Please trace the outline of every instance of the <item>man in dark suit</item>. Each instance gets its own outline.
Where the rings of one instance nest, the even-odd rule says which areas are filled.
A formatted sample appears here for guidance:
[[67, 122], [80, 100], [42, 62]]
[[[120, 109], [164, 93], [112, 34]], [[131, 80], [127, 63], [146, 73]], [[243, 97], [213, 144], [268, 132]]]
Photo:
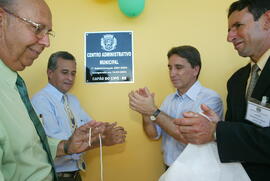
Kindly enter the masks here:
[[[218, 152], [221, 162], [241, 162], [247, 173], [252, 181], [265, 181], [270, 179], [270, 127], [265, 127], [261, 125], [255, 124], [246, 119], [248, 100], [254, 98], [261, 102], [263, 96], [270, 97], [270, 0], [239, 0], [231, 4], [228, 14], [228, 33], [227, 40], [232, 43], [240, 56], [245, 57], [250, 57], [250, 63], [233, 74], [227, 84], [228, 93], [227, 100], [227, 111], [225, 121], [215, 122], [210, 122], [203, 116], [199, 114], [190, 112], [184, 114], [185, 118], [175, 120], [175, 124], [177, 124], [179, 131], [188, 142], [196, 144], [203, 144], [214, 140], [217, 142]], [[213, 111], [204, 105], [202, 105], [202, 109], [209, 119], [216, 121], [220, 119]], [[257, 81], [254, 78], [250, 67], [257, 67], [255, 72]], [[254, 89], [250, 88], [254, 84]]]

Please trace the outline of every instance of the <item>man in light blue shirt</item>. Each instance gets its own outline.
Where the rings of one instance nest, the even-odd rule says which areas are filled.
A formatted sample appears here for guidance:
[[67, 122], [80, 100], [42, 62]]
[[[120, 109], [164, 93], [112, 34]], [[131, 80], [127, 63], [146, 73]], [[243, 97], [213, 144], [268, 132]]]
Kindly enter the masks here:
[[[75, 129], [92, 120], [92, 119], [83, 109], [80, 105], [79, 100], [74, 95], [67, 93], [73, 86], [76, 74], [76, 64], [74, 56], [69, 53], [64, 51], [60, 51], [51, 55], [49, 59], [47, 72], [49, 84], [39, 92], [33, 96], [32, 103], [36, 111], [42, 119], [46, 134], [50, 137], [68, 140], [73, 133]], [[78, 170], [84, 170], [85, 164], [82, 159], [82, 154], [73, 154], [59, 157], [56, 157], [55, 162], [56, 171], [61, 181], [81, 180]], [[103, 136], [103, 145], [108, 146], [125, 142], [125, 131], [122, 127], [116, 126], [116, 123], [105, 123], [106, 127]]]
[[130, 108], [142, 114], [143, 118], [143, 126], [147, 136], [153, 139], [159, 139], [162, 135], [162, 143], [165, 167], [168, 168], [176, 159], [186, 146], [186, 141], [176, 128], [176, 127], [172, 121], [173, 119], [182, 117], [182, 113], [188, 111], [201, 112], [200, 105], [205, 104], [212, 108], [218, 115], [222, 116], [223, 112], [223, 108], [222, 101], [217, 93], [207, 88], [203, 87], [197, 79], [199, 75], [201, 67], [201, 62], [200, 55], [197, 49], [191, 46], [181, 46], [177, 47], [174, 47], [167, 53], [169, 73], [170, 79], [173, 85], [178, 90], [174, 93], [169, 95], [164, 101], [159, 109], [155, 104], [154, 99], [154, 94], [149, 91], [146, 87], [129, 93]]

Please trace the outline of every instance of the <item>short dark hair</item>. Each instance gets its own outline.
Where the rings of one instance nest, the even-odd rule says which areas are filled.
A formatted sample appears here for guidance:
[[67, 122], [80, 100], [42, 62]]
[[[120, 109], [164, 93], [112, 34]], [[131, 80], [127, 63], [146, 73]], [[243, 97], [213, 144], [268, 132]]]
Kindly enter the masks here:
[[56, 52], [52, 54], [51, 55], [49, 58], [47, 68], [49, 70], [56, 70], [57, 66], [57, 62], [59, 58], [61, 58], [67, 60], [76, 62], [75, 57], [73, 55], [66, 51], [59, 51], [57, 52]]
[[200, 69], [197, 76], [197, 79], [200, 73], [201, 67], [201, 59], [199, 51], [194, 47], [187, 45], [182, 46], [174, 47], [168, 51], [167, 55], [168, 59], [173, 55], [177, 55], [181, 57], [186, 59], [190, 64], [192, 68], [199, 66]]
[[230, 5], [228, 13], [228, 17], [235, 11], [240, 11], [246, 8], [248, 8], [248, 11], [253, 15], [254, 21], [257, 21], [266, 11], [270, 10], [270, 0], [239, 0], [234, 2]]

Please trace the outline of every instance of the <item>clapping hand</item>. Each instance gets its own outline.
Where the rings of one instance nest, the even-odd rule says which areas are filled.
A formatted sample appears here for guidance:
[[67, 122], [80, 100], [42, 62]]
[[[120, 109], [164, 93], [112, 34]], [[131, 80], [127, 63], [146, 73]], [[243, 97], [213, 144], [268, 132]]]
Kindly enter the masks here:
[[141, 88], [135, 91], [131, 91], [128, 96], [129, 96], [129, 105], [131, 109], [138, 112], [142, 114], [148, 115], [152, 115], [153, 113], [157, 108], [154, 101], [154, 93], [151, 93], [147, 87], [143, 88]]

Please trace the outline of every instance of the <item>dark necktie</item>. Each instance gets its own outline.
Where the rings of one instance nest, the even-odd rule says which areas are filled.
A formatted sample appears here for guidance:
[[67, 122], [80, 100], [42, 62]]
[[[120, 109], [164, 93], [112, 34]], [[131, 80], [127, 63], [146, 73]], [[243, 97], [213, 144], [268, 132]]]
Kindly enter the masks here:
[[260, 70], [260, 69], [257, 64], [254, 64], [251, 68], [250, 80], [249, 85], [247, 90], [247, 94], [246, 95], [248, 100], [251, 97], [253, 90], [259, 77], [258, 71]]
[[58, 180], [55, 172], [54, 163], [53, 158], [52, 158], [48, 142], [47, 137], [45, 133], [45, 131], [35, 111], [32, 106], [31, 102], [30, 102], [26, 87], [26, 86], [23, 80], [20, 76], [21, 75], [17, 74], [17, 78], [16, 85], [19, 92], [21, 98], [24, 104], [27, 109], [29, 116], [31, 119], [35, 127], [37, 134], [38, 134], [42, 144], [43, 148], [47, 153], [48, 158], [50, 163], [52, 166], [52, 168], [54, 179], [56, 181]]

